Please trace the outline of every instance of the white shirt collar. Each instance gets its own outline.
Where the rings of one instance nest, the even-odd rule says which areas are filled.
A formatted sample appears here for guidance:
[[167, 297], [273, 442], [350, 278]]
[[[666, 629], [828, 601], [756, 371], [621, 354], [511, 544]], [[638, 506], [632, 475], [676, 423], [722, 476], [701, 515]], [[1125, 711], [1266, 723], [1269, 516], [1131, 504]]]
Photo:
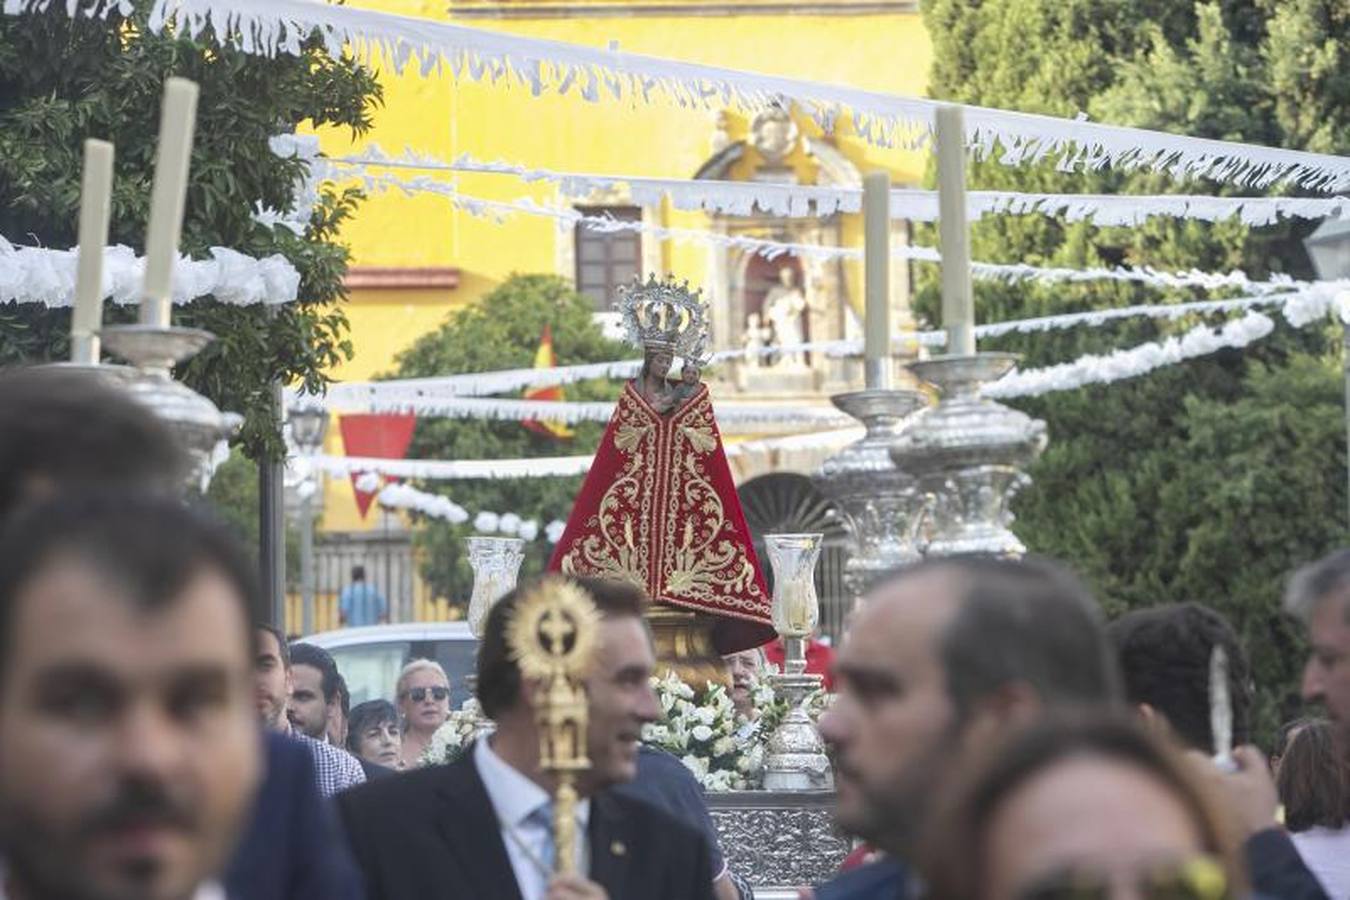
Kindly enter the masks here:
[[[227, 895], [224, 889], [220, 884], [213, 882], [208, 882], [201, 885], [193, 895], [193, 900], [227, 900]], [[6, 900], [7, 894], [4, 888], [4, 879], [0, 874], [0, 900]]]
[[[502, 824], [509, 827], [520, 827], [528, 816], [542, 805], [551, 802], [552, 798], [544, 789], [504, 761], [489, 747], [489, 738], [485, 737], [475, 742], [474, 761], [495, 812]], [[577, 802], [576, 816], [583, 833], [588, 826], [590, 802], [588, 797]]]

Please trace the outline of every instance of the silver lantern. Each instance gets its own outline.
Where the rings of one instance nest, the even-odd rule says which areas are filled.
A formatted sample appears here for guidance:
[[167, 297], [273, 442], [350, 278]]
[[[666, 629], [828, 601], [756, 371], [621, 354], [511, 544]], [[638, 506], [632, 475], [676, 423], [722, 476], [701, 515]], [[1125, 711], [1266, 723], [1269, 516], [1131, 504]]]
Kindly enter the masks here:
[[980, 353], [967, 356], [943, 356], [909, 365], [916, 376], [940, 390], [939, 404], [922, 414], [897, 440], [890, 450], [895, 465], [919, 478], [921, 490], [934, 496], [933, 516], [925, 556], [940, 556], [968, 553], [1014, 556], [1024, 553], [1026, 548], [1009, 529], [1013, 519], [1008, 507], [1012, 496], [1031, 481], [1022, 470], [1038, 456], [1046, 445], [1045, 423], [981, 395], [980, 386], [1000, 379], [1015, 367], [1018, 357], [1008, 353]]
[[845, 567], [844, 581], [854, 600], [863, 595], [879, 575], [922, 558], [918, 533], [924, 518], [924, 499], [916, 478], [893, 463], [889, 451], [912, 414], [928, 405], [927, 395], [917, 390], [871, 389], [834, 395], [831, 399], [836, 407], [864, 424], [865, 436], [827, 459], [814, 477], [815, 484], [837, 505], [851, 539], [853, 551]]
[[822, 739], [805, 708], [805, 699], [823, 686], [821, 675], [805, 673], [805, 646], [819, 622], [819, 602], [815, 588], [814, 573], [823, 545], [823, 533], [769, 534], [765, 536], [766, 551], [774, 576], [772, 614], [774, 627], [784, 642], [784, 672], [770, 677], [777, 695], [785, 699], [789, 711], [770, 737], [766, 746], [764, 788], [770, 791], [795, 790], [833, 790], [832, 772]]

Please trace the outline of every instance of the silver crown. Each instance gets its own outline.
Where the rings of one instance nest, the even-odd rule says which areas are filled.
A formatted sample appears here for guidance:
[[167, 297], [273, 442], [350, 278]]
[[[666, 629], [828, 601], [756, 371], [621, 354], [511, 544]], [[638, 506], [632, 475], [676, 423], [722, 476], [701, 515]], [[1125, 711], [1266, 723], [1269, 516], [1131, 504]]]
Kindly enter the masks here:
[[622, 315], [626, 340], [635, 347], [667, 350], [686, 358], [701, 354], [707, 342], [707, 313], [699, 291], [691, 291], [688, 282], [678, 283], [671, 277], [658, 281], [654, 274], [644, 283], [635, 278], [634, 285], [619, 288], [620, 299], [618, 305]]

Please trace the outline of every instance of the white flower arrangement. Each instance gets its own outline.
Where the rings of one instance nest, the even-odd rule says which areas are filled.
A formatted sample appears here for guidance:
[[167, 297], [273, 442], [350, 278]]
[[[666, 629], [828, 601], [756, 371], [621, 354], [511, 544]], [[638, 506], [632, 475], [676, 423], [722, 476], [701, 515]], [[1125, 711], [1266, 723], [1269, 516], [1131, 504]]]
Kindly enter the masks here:
[[662, 722], [650, 724], [643, 729], [643, 741], [675, 755], [699, 780], [707, 791], [739, 790], [748, 787], [746, 773], [740, 764], [741, 744], [736, 738], [736, 733], [743, 723], [723, 685], [709, 683], [701, 698], [672, 672], [652, 681], [664, 715]]
[[[663, 721], [645, 726], [642, 736], [643, 742], [677, 756], [697, 778], [706, 791], [752, 790], [762, 786], [765, 744], [787, 711], [787, 703], [777, 698], [768, 679], [760, 677], [752, 690], [752, 702], [759, 715], [753, 720], [737, 713], [724, 685], [708, 683], [702, 697], [670, 671], [665, 677], [652, 680], [663, 714]], [[805, 700], [808, 712], [814, 720], [823, 708], [826, 696], [819, 691]]]
[[434, 733], [430, 742], [419, 760], [419, 766], [443, 765], [456, 761], [479, 732], [480, 726], [485, 724], [490, 728], [491, 722], [483, 719], [476, 697], [467, 698], [459, 709], [451, 711], [445, 723]]

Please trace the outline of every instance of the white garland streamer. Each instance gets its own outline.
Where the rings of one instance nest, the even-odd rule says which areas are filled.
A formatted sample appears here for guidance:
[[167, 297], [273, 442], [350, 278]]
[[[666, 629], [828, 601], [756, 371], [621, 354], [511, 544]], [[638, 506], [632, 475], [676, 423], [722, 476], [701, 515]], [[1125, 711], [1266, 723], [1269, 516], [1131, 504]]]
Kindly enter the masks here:
[[[314, 455], [294, 458], [302, 465], [337, 476], [345, 476], [360, 473], [356, 481], [357, 489], [370, 493], [380, 489], [381, 503], [391, 489], [409, 487], [405, 485], [388, 485], [381, 490], [381, 477], [429, 480], [507, 479], [526, 477], [567, 477], [587, 473], [594, 455], [468, 461], [418, 460]], [[800, 434], [729, 444], [724, 448], [728, 459], [754, 453], [839, 448], [860, 438], [864, 430], [855, 427]], [[416, 507], [421, 511], [457, 522], [468, 521], [469, 514], [456, 505], [448, 506], [438, 500], [435, 509]], [[399, 490], [389, 494], [398, 503], [415, 503], [414, 495]], [[491, 521], [494, 527], [479, 530], [495, 530], [500, 521]]]
[[[409, 149], [394, 158], [373, 142], [355, 154], [326, 160], [329, 167], [384, 168], [510, 175], [527, 182], [555, 183], [562, 194], [575, 199], [626, 186], [636, 205], [654, 206], [668, 196], [675, 209], [748, 217], [757, 211], [777, 216], [802, 218], [861, 212], [862, 189], [848, 187], [658, 178], [643, 176], [570, 173], [500, 161], [483, 161], [464, 153], [451, 162]], [[1284, 218], [1316, 220], [1350, 215], [1350, 201], [1345, 198], [1223, 197], [1200, 195], [1121, 195], [967, 191], [967, 216], [971, 222], [992, 214], [1020, 214], [1063, 215], [1068, 222], [1092, 221], [1101, 226], [1138, 226], [1154, 215], [1217, 222], [1236, 217], [1241, 223], [1255, 227], [1269, 226]], [[938, 221], [938, 199], [936, 191], [899, 188], [891, 190], [890, 209], [892, 219], [932, 223]]]
[[[1275, 322], [1262, 313], [1250, 312], [1217, 328], [1203, 324], [1183, 334], [1102, 355], [1088, 354], [1073, 362], [1013, 373], [981, 390], [986, 396], [1003, 399], [1031, 396], [1134, 378], [1163, 367], [1231, 348], [1242, 348], [1271, 334]], [[354, 472], [379, 472], [388, 476], [430, 479], [545, 477], [580, 474], [588, 470], [593, 456], [481, 461], [399, 460], [322, 456], [307, 457], [307, 462], [315, 468], [339, 475]], [[1350, 317], [1350, 293], [1321, 290], [1298, 295], [1284, 307], [1284, 315], [1297, 328], [1325, 318], [1333, 310], [1343, 318]], [[729, 445], [726, 450], [728, 456], [758, 451], [843, 444], [860, 433], [849, 429]]]
[[[366, 404], [370, 412], [411, 412], [417, 415], [493, 421], [555, 421], [571, 425], [583, 422], [607, 422], [613, 415], [615, 403], [605, 402], [540, 401], [503, 398], [461, 397], [452, 395], [434, 396], [420, 390], [412, 395], [401, 395], [396, 392], [381, 394]], [[718, 421], [741, 432], [767, 428], [776, 432], [786, 425], [810, 424], [825, 427], [847, 425], [852, 419], [830, 408], [815, 408], [784, 404], [726, 404], [718, 408]]]
[[[693, 229], [661, 226], [650, 223], [583, 214], [571, 208], [545, 207], [528, 197], [512, 201], [495, 200], [464, 193], [454, 186], [422, 175], [409, 178], [368, 173], [358, 177], [368, 191], [397, 189], [409, 194], [428, 193], [440, 196], [462, 211], [500, 223], [518, 214], [552, 218], [571, 228], [583, 223], [591, 231], [606, 233], [630, 232], [648, 235], [658, 239], [740, 249], [772, 259], [787, 255], [816, 259], [863, 259], [863, 249], [785, 242]], [[971, 265], [971, 274], [980, 278], [1010, 282], [1033, 279], [1049, 282], [1080, 282], [1108, 280], [1146, 284], [1164, 288], [1197, 287], [1207, 289], [1234, 287], [1252, 291], [1279, 291], [1302, 284], [1284, 276], [1265, 282], [1252, 281], [1244, 272], [1212, 273], [1198, 271], [1166, 272], [1147, 267], [1135, 268], [1122, 267], [1077, 269], [975, 261]], [[932, 247], [910, 245], [892, 248], [892, 258], [934, 263], [941, 263], [940, 251]]]
[[[148, 27], [158, 33], [173, 19], [177, 28], [197, 38], [210, 26], [211, 39], [258, 55], [299, 54], [302, 42], [316, 32], [334, 58], [350, 48], [367, 61], [375, 57], [399, 72], [415, 58], [423, 75], [444, 68], [477, 80], [519, 82], [537, 96], [547, 90], [562, 94], [574, 89], [591, 102], [606, 96], [619, 100], [651, 102], [658, 95], [681, 106], [702, 108], [733, 104], [747, 111], [790, 101], [797, 104], [827, 131], [849, 110], [857, 134], [874, 145], [919, 147], [929, 142], [939, 102], [585, 46], [307, 0], [155, 0]], [[1350, 158], [1193, 137], [1143, 129], [1002, 110], [964, 105], [966, 145], [975, 155], [1012, 166], [1057, 157], [1062, 169], [1146, 169], [1180, 178], [1202, 177], [1263, 188], [1284, 181], [1331, 194], [1350, 186]], [[67, 14], [101, 15], [131, 9], [128, 0], [65, 0]], [[52, 6], [51, 0], [4, 0], [4, 13], [17, 14]]]
[[1104, 384], [1139, 376], [1159, 368], [1229, 348], [1241, 348], [1270, 334], [1274, 328], [1274, 321], [1259, 312], [1251, 312], [1241, 318], [1230, 321], [1217, 330], [1210, 326], [1199, 326], [1182, 335], [1102, 355], [1087, 355], [1069, 363], [1020, 372], [1014, 372], [983, 389], [983, 395], [995, 398], [1027, 397], [1094, 384]]
[[[374, 382], [349, 382], [333, 385], [326, 402], [336, 408], [356, 407], [387, 402], [410, 402], [450, 397], [476, 397], [512, 392], [529, 388], [565, 385], [590, 379], [635, 377], [643, 364], [641, 359], [562, 366], [547, 369], [529, 368]], [[1283, 305], [1285, 316], [1297, 327], [1306, 324], [1300, 312], [1307, 305], [1311, 318], [1325, 314], [1327, 297], [1344, 287], [1345, 283], [1322, 283], [1288, 294], [1268, 294], [1225, 300], [1123, 307], [977, 325], [976, 337], [987, 338], [1013, 333], [1034, 333], [1080, 326], [1095, 327], [1120, 319], [1138, 317], [1173, 320], [1187, 315], [1240, 311], [1263, 306]], [[765, 348], [757, 351], [745, 350], [722, 351], [714, 355], [713, 363], [747, 359], [754, 354], [813, 351], [856, 356], [862, 352], [861, 341], [833, 341]], [[924, 332], [900, 336], [892, 343], [896, 349], [910, 349], [916, 340], [922, 346], [939, 347], [945, 344], [944, 332]]]
[[[475, 530], [481, 533], [496, 533], [520, 538], [528, 542], [539, 538], [541, 530], [536, 519], [525, 519], [513, 513], [499, 514], [485, 510], [473, 517], [461, 506], [444, 495], [423, 491], [406, 484], [391, 484], [380, 490], [376, 500], [383, 508], [408, 510], [455, 524], [462, 524], [473, 519]], [[560, 539], [561, 531], [557, 530], [557, 538], [551, 537], [555, 533], [554, 524], [564, 524], [554, 519], [543, 531], [552, 544]]]
[[[291, 303], [297, 298], [300, 276], [294, 266], [280, 253], [259, 259], [222, 247], [211, 247], [211, 259], [195, 260], [180, 256], [174, 268], [172, 302], [180, 305], [208, 295], [225, 304], [240, 305]], [[0, 236], [0, 303], [33, 303], [55, 308], [73, 305], [79, 248], [64, 250], [15, 246]], [[118, 245], [105, 248], [102, 296], [122, 305], [140, 303], [146, 261], [127, 246]]]
[[588, 470], [593, 456], [548, 457], [508, 460], [418, 460], [316, 455], [302, 458], [315, 470], [338, 476], [365, 473], [376, 473], [389, 477], [435, 480], [452, 479], [494, 479], [532, 477], [564, 477], [583, 474]]

